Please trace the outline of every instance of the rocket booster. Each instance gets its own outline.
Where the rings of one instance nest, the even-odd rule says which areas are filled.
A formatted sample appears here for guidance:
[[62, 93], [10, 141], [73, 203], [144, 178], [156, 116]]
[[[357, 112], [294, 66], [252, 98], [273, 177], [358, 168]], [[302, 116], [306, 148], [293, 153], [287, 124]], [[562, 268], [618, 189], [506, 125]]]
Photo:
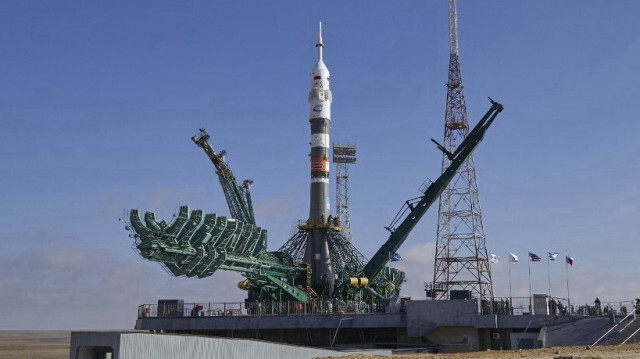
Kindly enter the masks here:
[[329, 176], [330, 161], [329, 150], [329, 136], [331, 117], [331, 106], [332, 96], [329, 84], [329, 71], [323, 61], [323, 53], [322, 28], [320, 22], [319, 27], [318, 41], [316, 45], [318, 52], [318, 60], [310, 74], [311, 88], [308, 98], [310, 113], [311, 140], [310, 161], [311, 168], [310, 201], [309, 223], [314, 225], [313, 229], [309, 231], [309, 235], [304, 258], [306, 262], [310, 264], [312, 269], [312, 286], [321, 295], [330, 296], [334, 286], [335, 276], [331, 261], [327, 239], [328, 223], [330, 212], [330, 199]]

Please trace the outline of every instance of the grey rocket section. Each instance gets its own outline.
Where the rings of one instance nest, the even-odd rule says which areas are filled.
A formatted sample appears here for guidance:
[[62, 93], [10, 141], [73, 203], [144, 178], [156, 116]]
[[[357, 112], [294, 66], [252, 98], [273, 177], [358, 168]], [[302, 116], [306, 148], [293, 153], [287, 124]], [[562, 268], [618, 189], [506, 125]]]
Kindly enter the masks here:
[[329, 136], [331, 117], [331, 108], [332, 96], [329, 83], [330, 73], [323, 61], [323, 50], [322, 29], [320, 23], [317, 47], [318, 51], [318, 60], [310, 74], [311, 88], [308, 98], [310, 110], [311, 144], [310, 159], [311, 171], [309, 223], [315, 225], [309, 235], [304, 260], [311, 265], [313, 274], [312, 281], [313, 287], [318, 293], [322, 293], [326, 296], [330, 295], [333, 288], [335, 277], [330, 258], [327, 237], [328, 222], [330, 214], [330, 194], [329, 179], [330, 157], [329, 149], [330, 145]]

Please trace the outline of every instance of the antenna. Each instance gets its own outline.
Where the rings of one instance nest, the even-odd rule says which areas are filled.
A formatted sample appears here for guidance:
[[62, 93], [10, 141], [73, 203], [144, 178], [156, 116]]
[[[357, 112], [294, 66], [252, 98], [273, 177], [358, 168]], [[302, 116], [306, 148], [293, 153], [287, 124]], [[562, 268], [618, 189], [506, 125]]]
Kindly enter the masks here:
[[457, 0], [449, 0], [449, 26], [450, 48], [450, 54], [458, 54], [458, 32], [457, 9]]

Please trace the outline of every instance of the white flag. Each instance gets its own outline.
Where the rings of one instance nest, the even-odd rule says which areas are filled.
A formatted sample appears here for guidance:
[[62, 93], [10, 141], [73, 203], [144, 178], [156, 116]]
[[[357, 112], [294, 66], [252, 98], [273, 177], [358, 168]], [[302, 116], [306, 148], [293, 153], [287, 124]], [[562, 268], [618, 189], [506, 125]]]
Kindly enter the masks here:
[[510, 261], [514, 263], [518, 262], [518, 256], [512, 253], [509, 253], [510, 257]]
[[499, 256], [494, 254], [490, 254], [490, 259], [489, 259], [491, 263], [495, 263], [494, 264], [499, 262], [500, 258]]

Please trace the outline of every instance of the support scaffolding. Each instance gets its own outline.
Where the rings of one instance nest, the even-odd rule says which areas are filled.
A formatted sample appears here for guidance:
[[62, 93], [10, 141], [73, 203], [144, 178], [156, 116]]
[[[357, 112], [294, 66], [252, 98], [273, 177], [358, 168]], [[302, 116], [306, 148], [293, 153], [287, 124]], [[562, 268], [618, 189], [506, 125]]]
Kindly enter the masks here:
[[347, 241], [352, 242], [352, 235], [350, 222], [349, 203], [349, 165], [356, 163], [356, 145], [345, 145], [333, 144], [333, 161], [336, 165], [336, 215], [341, 226], [342, 230], [342, 234]]

